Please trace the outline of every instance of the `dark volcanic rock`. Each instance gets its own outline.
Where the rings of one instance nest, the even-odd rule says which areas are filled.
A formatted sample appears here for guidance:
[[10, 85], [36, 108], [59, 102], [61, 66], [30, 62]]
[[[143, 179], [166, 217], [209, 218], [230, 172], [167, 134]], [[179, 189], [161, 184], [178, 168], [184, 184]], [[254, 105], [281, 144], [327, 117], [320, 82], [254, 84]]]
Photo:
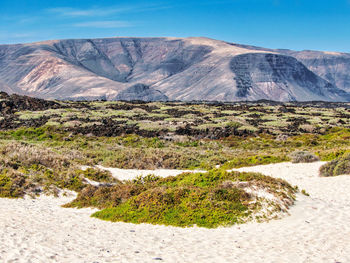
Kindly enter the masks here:
[[35, 111], [50, 109], [58, 108], [62, 107], [59, 103], [52, 101], [45, 100], [41, 99], [33, 98], [26, 96], [21, 96], [16, 94], [8, 95], [8, 94], [4, 92], [0, 92], [0, 111], [2, 115], [7, 114], [11, 114], [18, 111], [28, 110]]

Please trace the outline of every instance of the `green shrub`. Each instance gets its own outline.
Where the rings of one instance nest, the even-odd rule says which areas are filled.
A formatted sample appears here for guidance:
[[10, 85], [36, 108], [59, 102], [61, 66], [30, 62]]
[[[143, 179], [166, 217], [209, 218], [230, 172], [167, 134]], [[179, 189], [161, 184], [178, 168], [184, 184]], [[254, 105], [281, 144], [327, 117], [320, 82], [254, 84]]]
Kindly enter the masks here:
[[[214, 227], [245, 222], [257, 211], [261, 211], [260, 199], [254, 202], [257, 197], [247, 193], [239, 186], [239, 182], [243, 182], [247, 185], [257, 188], [264, 189], [281, 200], [289, 200], [292, 204], [296, 189], [289, 185], [286, 181], [254, 173], [227, 172], [223, 170], [212, 170], [206, 173], [185, 173], [175, 177], [162, 178], [151, 176], [146, 179], [138, 178], [132, 181], [107, 188], [97, 189], [85, 188], [69, 206], [95, 206], [107, 208], [92, 215], [103, 220], [139, 223], [147, 223], [180, 226], [191, 226]], [[277, 210], [281, 209], [279, 204], [269, 201], [269, 206]], [[270, 214], [265, 215], [268, 219]]]
[[320, 168], [320, 175], [325, 177], [342, 175], [346, 174], [350, 174], [350, 153], [348, 153], [324, 165]]
[[96, 207], [100, 209], [112, 207], [115, 207], [122, 203], [127, 201], [130, 198], [134, 196], [139, 194], [146, 189], [143, 185], [132, 184], [122, 183], [117, 183], [117, 185], [109, 186], [102, 186], [98, 187], [89, 185], [79, 192], [77, 198], [68, 204], [65, 205], [65, 207], [76, 207], [80, 208], [85, 207]]
[[348, 150], [343, 149], [341, 150], [333, 150], [329, 152], [325, 152], [320, 154], [320, 156], [322, 161], [331, 161], [337, 158], [342, 156], [347, 153], [350, 153], [350, 151]]
[[98, 182], [105, 183], [114, 183], [118, 182], [118, 180], [112, 176], [111, 172], [95, 168], [88, 168], [84, 170], [81, 170], [81, 169], [74, 171], [79, 175], [80, 175], [85, 178]]
[[59, 189], [67, 189], [79, 192], [87, 186], [83, 179], [86, 178], [97, 181], [104, 182], [113, 183], [117, 182], [109, 172], [91, 168], [84, 171], [79, 169], [76, 163], [73, 163], [74, 155], [61, 154], [44, 147], [32, 145], [27, 143], [13, 142], [0, 146], [0, 197], [20, 197], [26, 194], [38, 194], [42, 192], [57, 194]]
[[9, 169], [5, 169], [1, 171], [0, 176], [0, 197], [4, 197], [15, 198], [23, 196], [24, 192], [22, 188], [23, 184], [24, 186], [24, 181], [22, 177], [16, 173], [14, 173], [8, 170]]
[[194, 187], [159, 187], [150, 189], [130, 199], [126, 202], [116, 207], [103, 210], [95, 213], [93, 216], [101, 219], [113, 221], [121, 221], [135, 223], [146, 223], [161, 224], [179, 226], [190, 226], [195, 225], [203, 227], [216, 227], [220, 225], [229, 225], [239, 223], [251, 213], [243, 203], [248, 201], [250, 197], [247, 193], [237, 188], [229, 189], [216, 188], [214, 189]]

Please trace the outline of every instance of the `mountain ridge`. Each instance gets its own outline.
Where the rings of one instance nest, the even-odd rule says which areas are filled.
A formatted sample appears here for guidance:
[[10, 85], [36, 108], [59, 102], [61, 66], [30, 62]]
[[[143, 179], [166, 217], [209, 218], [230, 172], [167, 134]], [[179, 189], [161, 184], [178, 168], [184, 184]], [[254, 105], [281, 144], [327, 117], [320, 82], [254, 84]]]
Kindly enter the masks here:
[[[142, 94], [145, 94], [144, 100], [154, 100], [161, 99], [189, 101], [193, 100], [220, 101], [256, 100], [265, 99], [280, 101], [309, 101], [313, 100], [336, 101], [350, 101], [350, 54], [337, 52], [276, 50], [226, 42], [202, 37], [180, 38], [150, 38], [117, 37], [113, 38], [52, 40], [25, 44], [0, 45], [0, 90], [11, 93], [15, 93], [49, 99], [103, 99], [113, 100], [122, 98], [120, 94], [129, 94], [123, 99], [132, 98], [143, 99]], [[151, 89], [132, 97], [129, 91], [138, 84]]]

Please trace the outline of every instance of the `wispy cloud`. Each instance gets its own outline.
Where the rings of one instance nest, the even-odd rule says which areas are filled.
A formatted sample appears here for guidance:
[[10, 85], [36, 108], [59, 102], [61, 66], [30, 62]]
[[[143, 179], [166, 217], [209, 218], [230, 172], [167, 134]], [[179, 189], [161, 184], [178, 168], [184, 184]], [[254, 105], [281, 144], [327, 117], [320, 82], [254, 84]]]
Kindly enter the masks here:
[[18, 32], [1, 31], [0, 32], [0, 39], [6, 39], [6, 38], [10, 39], [27, 38], [33, 37], [37, 35], [36, 34], [35, 32], [25, 32], [21, 33], [21, 32], [16, 33]]
[[37, 33], [35, 32], [25, 32], [21, 33], [21, 32], [16, 33], [5, 31], [0, 31], [0, 44], [3, 43], [11, 43], [30, 42], [37, 37]]
[[15, 15], [4, 15], [0, 14], [0, 20], [1, 20], [8, 23], [12, 23], [25, 24], [37, 22], [40, 18], [41, 17], [35, 16]]
[[91, 21], [87, 22], [82, 22], [74, 24], [72, 25], [75, 27], [83, 27], [100, 28], [120, 28], [131, 27], [135, 24], [133, 24], [127, 21]]
[[16, 38], [14, 39], [21, 38], [28, 38], [33, 37], [37, 34], [33, 33], [15, 33], [7, 35], [11, 38]]
[[108, 9], [110, 8], [103, 9], [103, 8], [83, 9], [76, 9], [68, 7], [64, 7], [62, 8], [54, 8], [46, 10], [48, 11], [48, 12], [57, 14], [61, 16], [79, 17], [100, 16], [107, 16], [112, 14], [121, 13], [129, 10], [125, 8], [114, 8]]
[[83, 9], [79, 9], [68, 7], [64, 7], [47, 9], [48, 12], [57, 14], [61, 16], [76, 17], [93, 17], [100, 16], [98, 17], [108, 16], [116, 14], [125, 14], [129, 13], [142, 12], [153, 11], [171, 8], [171, 6], [159, 5], [143, 5], [141, 6], [129, 6], [117, 7], [113, 6], [109, 7], [99, 7]]

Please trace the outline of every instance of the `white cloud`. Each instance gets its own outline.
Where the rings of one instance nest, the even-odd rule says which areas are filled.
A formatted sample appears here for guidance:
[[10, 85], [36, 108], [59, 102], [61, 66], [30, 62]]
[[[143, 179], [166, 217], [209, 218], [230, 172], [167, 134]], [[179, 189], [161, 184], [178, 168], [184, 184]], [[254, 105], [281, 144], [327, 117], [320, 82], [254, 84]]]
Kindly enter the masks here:
[[100, 28], [122, 28], [129, 27], [133, 26], [133, 24], [127, 21], [90, 21], [88, 22], [82, 22], [74, 24], [73, 25], [73, 26], [78, 27], [83, 27]]

